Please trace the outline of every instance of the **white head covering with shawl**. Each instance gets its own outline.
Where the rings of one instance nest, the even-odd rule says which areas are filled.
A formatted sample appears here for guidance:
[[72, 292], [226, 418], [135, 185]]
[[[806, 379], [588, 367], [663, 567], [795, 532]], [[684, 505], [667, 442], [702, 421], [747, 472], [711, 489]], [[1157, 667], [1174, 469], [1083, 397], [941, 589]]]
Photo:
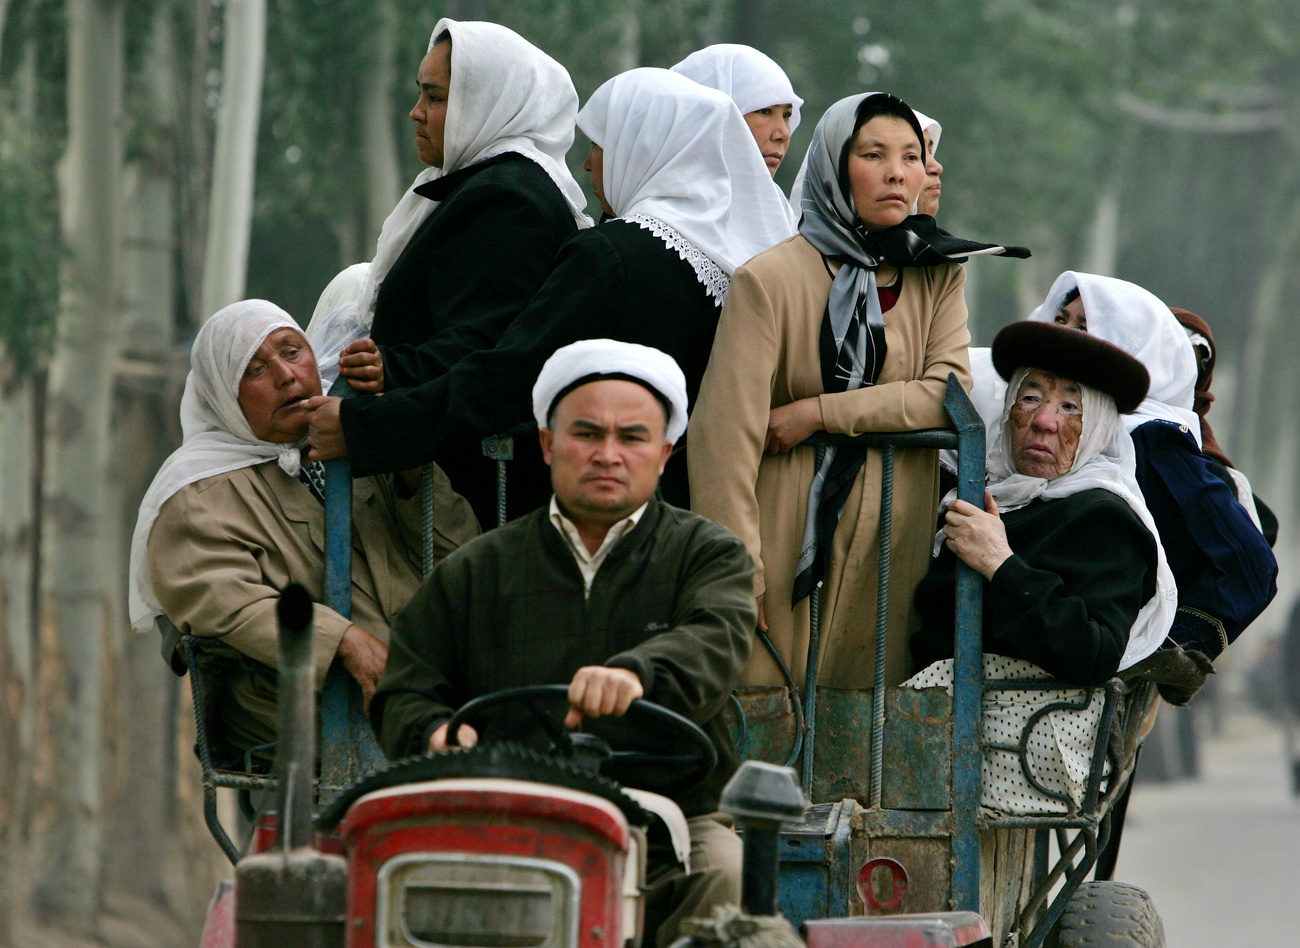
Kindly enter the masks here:
[[[603, 191], [610, 206], [618, 216], [652, 231], [692, 266], [720, 305], [733, 270], [794, 233], [783, 196], [774, 185], [750, 132], [734, 102], [724, 94], [662, 68], [637, 68], [614, 77], [598, 88], [578, 115], [578, 126], [603, 152]], [[710, 261], [726, 275], [720, 281], [708, 275]]]
[[443, 17], [437, 23], [428, 43], [430, 51], [445, 33], [452, 37], [451, 76], [444, 131], [444, 166], [424, 169], [384, 222], [375, 254], [356, 304], [328, 311], [319, 321], [314, 315], [309, 331], [321, 363], [336, 374], [337, 354], [347, 342], [369, 333], [380, 285], [415, 233], [439, 204], [415, 192], [416, 187], [504, 153], [518, 153], [537, 163], [557, 185], [580, 228], [592, 225], [585, 212], [586, 197], [564, 161], [573, 140], [578, 97], [568, 72], [560, 63], [503, 25], [485, 22], [461, 22]]
[[789, 127], [793, 134], [800, 122], [803, 99], [796, 94], [786, 73], [773, 59], [751, 46], [725, 43], [712, 45], [692, 53], [670, 69], [706, 87], [720, 91], [732, 98], [742, 115], [759, 109], [788, 104], [793, 108]]
[[1129, 282], [1111, 277], [1065, 271], [1053, 283], [1044, 303], [1028, 317], [1033, 321], [1052, 322], [1068, 292], [1077, 286], [1084, 309], [1088, 333], [1116, 345], [1142, 363], [1149, 373], [1151, 381], [1148, 396], [1134, 412], [1123, 417], [1125, 427], [1129, 431], [1155, 418], [1186, 426], [1200, 447], [1201, 441], [1200, 418], [1193, 410], [1197, 370], [1195, 354], [1183, 329], [1166, 304], [1148, 290]]
[[[670, 69], [706, 87], [720, 91], [729, 96], [743, 115], [761, 109], [788, 104], [792, 107], [789, 128], [791, 136], [800, 124], [803, 99], [797, 95], [787, 74], [773, 59], [753, 47], [741, 44], [715, 44], [692, 53]], [[773, 188], [777, 190], [788, 209], [787, 217], [792, 228], [797, 228], [798, 212], [773, 180]]]
[[148, 559], [148, 544], [151, 531], [162, 505], [183, 487], [209, 477], [273, 460], [287, 473], [296, 476], [301, 468], [301, 448], [305, 440], [292, 444], [261, 441], [253, 433], [238, 402], [239, 385], [249, 361], [272, 332], [286, 327], [301, 332], [297, 323], [281, 308], [265, 300], [245, 300], [223, 308], [202, 326], [192, 346], [191, 363], [180, 406], [183, 443], [162, 465], [142, 501], [132, 541], [129, 569], [129, 615], [134, 630], [147, 631], [163, 611], [153, 590]]
[[[1130, 631], [1128, 643], [1118, 669], [1124, 670], [1156, 651], [1168, 635], [1177, 609], [1177, 589], [1154, 522], [1136, 482], [1134, 448], [1111, 396], [1081, 383], [1083, 428], [1070, 471], [1052, 480], [1017, 473], [1013, 458], [1010, 416], [1022, 382], [1032, 368], [1022, 366], [1013, 374], [1006, 389], [1000, 423], [989, 426], [991, 434], [987, 449], [988, 489], [1002, 514], [1013, 511], [1037, 499], [1049, 500], [1066, 497], [1090, 489], [1107, 489], [1128, 503], [1153, 538], [1157, 553], [1156, 592], [1140, 611]], [[933, 551], [936, 555], [946, 539], [942, 529], [935, 536]], [[941, 504], [941, 514], [956, 498], [956, 490], [948, 492]]]
[[666, 420], [665, 441], [675, 443], [686, 430], [688, 405], [684, 373], [672, 357], [656, 348], [608, 339], [593, 339], [576, 342], [560, 348], [547, 359], [532, 390], [533, 414], [539, 428], [549, 428], [549, 412], [557, 396], [567, 388], [586, 377], [596, 382], [601, 376], [628, 377], [639, 381], [667, 400], [671, 409]]

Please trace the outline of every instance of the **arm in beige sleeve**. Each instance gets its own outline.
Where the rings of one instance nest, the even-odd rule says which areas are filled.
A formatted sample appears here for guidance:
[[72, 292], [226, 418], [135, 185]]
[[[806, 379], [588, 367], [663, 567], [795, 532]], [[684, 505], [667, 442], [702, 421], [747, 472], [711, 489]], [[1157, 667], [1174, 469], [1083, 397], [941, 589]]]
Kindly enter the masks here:
[[947, 268], [946, 278], [941, 278], [935, 287], [923, 369], [919, 379], [889, 382], [845, 392], [819, 395], [825, 428], [828, 432], [853, 436], [872, 431], [905, 431], [948, 427], [950, 423], [942, 407], [949, 373], [954, 371], [964, 388], [969, 390], [971, 382], [968, 353], [970, 339], [964, 295], [965, 271], [955, 265]]
[[744, 266], [735, 272], [719, 322], [711, 356], [690, 421], [687, 454], [693, 510], [730, 528], [744, 543], [755, 563], [755, 596], [765, 591], [762, 563], [756, 485], [770, 413], [773, 381], [781, 348], [771, 302], [760, 280]]
[[[227, 485], [217, 485], [202, 494], [187, 486], [164, 504], [151, 531], [148, 547], [152, 582], [163, 611], [183, 634], [213, 637], [272, 668], [278, 665], [278, 630], [276, 607], [280, 591], [263, 574], [260, 561], [269, 554], [255, 524], [237, 523], [229, 512], [239, 510], [252, 520], [253, 514], [238, 497], [223, 506], [225, 514], [212, 508], [208, 501], [232, 498]], [[318, 602], [314, 608], [314, 660], [317, 688], [321, 686], [350, 621]], [[309, 588], [320, 586], [318, 579], [306, 582]]]

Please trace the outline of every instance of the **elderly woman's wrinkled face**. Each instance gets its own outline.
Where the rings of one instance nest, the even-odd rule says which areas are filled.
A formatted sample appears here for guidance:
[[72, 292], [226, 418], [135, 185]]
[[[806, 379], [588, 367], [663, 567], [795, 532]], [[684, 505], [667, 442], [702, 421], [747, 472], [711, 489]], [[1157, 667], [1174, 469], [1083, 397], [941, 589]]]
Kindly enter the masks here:
[[1053, 319], [1056, 324], [1083, 331], [1087, 331], [1087, 323], [1086, 316], [1081, 298], [1077, 296], [1060, 308]]
[[322, 389], [314, 355], [301, 331], [286, 327], [274, 331], [266, 338], [250, 360], [239, 383], [238, 403], [254, 435], [260, 440], [278, 443], [291, 443], [307, 436], [308, 420], [305, 403], [309, 397], [321, 395]]
[[1012, 457], [1018, 473], [1050, 480], [1067, 473], [1072, 467], [1081, 437], [1083, 423], [1082, 390], [1076, 382], [1042, 370], [1030, 370], [1020, 385], [1009, 416], [1012, 439]]

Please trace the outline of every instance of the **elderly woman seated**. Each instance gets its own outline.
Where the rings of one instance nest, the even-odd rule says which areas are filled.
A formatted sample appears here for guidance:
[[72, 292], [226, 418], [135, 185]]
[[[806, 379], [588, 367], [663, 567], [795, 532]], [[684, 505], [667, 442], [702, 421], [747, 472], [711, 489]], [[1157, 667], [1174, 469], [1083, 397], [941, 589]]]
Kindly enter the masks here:
[[[986, 679], [1052, 677], [1072, 686], [1095, 687], [1152, 653], [1166, 637], [1176, 606], [1176, 594], [1158, 537], [1133, 477], [1132, 444], [1118, 417], [1138, 405], [1148, 389], [1148, 374], [1139, 362], [1108, 342], [1055, 325], [1025, 322], [1006, 327], [993, 343], [993, 363], [1008, 385], [1000, 427], [995, 429], [988, 450], [989, 481], [984, 510], [950, 497], [932, 564], [915, 595], [923, 626], [910, 642], [917, 673], [907, 684], [916, 688], [951, 684], [954, 637], [954, 574], [958, 558], [984, 576], [983, 641]], [[1082, 801], [1102, 701], [1080, 691], [1058, 690], [990, 693], [985, 698], [984, 738], [991, 743], [1015, 745], [1034, 710], [1065, 699], [1086, 707], [1078, 711], [1054, 711], [1040, 718], [1029, 743], [1030, 766], [1038, 783], [1056, 795], [1055, 799], [1025, 779], [1018, 760], [1009, 752], [985, 750], [983, 804], [1002, 813], [1049, 813]]]
[[[133, 627], [143, 632], [164, 614], [175, 627], [164, 632], [164, 656], [181, 675], [177, 633], [211, 637], [214, 646], [232, 659], [215, 695], [227, 745], [242, 753], [275, 740], [277, 636], [275, 607], [280, 589], [294, 580], [321, 598], [324, 554], [323, 468], [303, 464], [308, 398], [322, 391], [313, 353], [297, 324], [281, 309], [263, 300], [249, 300], [221, 309], [198, 332], [181, 406], [183, 444], [162, 465], [142, 503], [130, 553], [130, 610]], [[386, 663], [389, 625], [422, 579], [418, 474], [411, 479], [367, 478], [354, 482], [352, 619], [319, 604], [315, 608], [315, 662], [318, 687], [336, 658], [370, 698]], [[467, 503], [452, 491], [444, 473], [434, 469], [434, 556], [439, 558], [480, 532]]]

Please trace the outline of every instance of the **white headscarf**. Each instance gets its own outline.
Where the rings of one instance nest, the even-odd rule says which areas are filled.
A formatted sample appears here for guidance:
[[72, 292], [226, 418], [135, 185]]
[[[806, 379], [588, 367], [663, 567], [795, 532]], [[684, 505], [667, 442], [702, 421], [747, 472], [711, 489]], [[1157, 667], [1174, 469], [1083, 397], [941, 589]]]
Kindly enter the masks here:
[[437, 22], [429, 42], [430, 51], [445, 32], [452, 36], [451, 78], [444, 133], [444, 166], [424, 169], [385, 221], [355, 319], [368, 330], [373, 317], [378, 288], [418, 228], [431, 215], [438, 203], [413, 192], [415, 187], [504, 153], [521, 153], [541, 166], [563, 194], [579, 227], [591, 226], [585, 212], [586, 196], [567, 168], [564, 157], [573, 142], [578, 96], [565, 67], [507, 27], [487, 22], [459, 22], [445, 17]]
[[576, 381], [592, 376], [627, 376], [643, 382], [668, 401], [671, 408], [666, 422], [665, 441], [675, 443], [685, 431], [687, 424], [687, 399], [685, 377], [677, 363], [671, 356], [653, 347], [607, 339], [595, 339], [576, 342], [560, 348], [547, 359], [532, 390], [534, 416], [539, 428], [549, 428], [548, 414], [557, 396]]
[[609, 205], [620, 218], [651, 218], [672, 228], [730, 276], [739, 265], [794, 234], [785, 205], [738, 109], [729, 97], [667, 70], [639, 67], [612, 78], [599, 87], [579, 113], [577, 124], [603, 151], [603, 189]]
[[192, 346], [191, 364], [180, 406], [183, 440], [181, 446], [164, 462], [143, 499], [132, 541], [129, 570], [129, 611], [132, 627], [146, 632], [163, 612], [152, 587], [148, 555], [149, 536], [162, 505], [185, 486], [215, 475], [274, 460], [286, 473], [296, 476], [301, 467], [301, 442], [294, 444], [266, 442], [255, 437], [238, 402], [239, 383], [250, 360], [270, 333], [286, 327], [301, 332], [297, 323], [275, 304], [262, 300], [245, 300], [223, 308], [202, 326]]
[[[791, 136], [800, 123], [803, 99], [796, 94], [786, 73], [773, 59], [755, 48], [740, 44], [715, 44], [692, 53], [670, 69], [708, 88], [715, 89], [729, 96], [743, 115], [760, 109], [789, 104], [792, 111], [789, 124]], [[774, 180], [771, 186], [779, 193], [786, 208], [791, 230], [797, 229], [799, 212], [785, 197]]]
[[753, 47], [740, 44], [715, 44], [694, 52], [672, 67], [671, 71], [678, 73], [700, 84], [720, 91], [732, 98], [742, 115], [759, 109], [786, 104], [791, 104], [790, 131], [794, 132], [800, 122], [803, 99], [796, 94], [786, 73], [773, 59]]
[[305, 333], [317, 358], [324, 391], [328, 392], [341, 372], [338, 361], [343, 349], [350, 343], [369, 334], [369, 321], [363, 326], [359, 320], [361, 312], [358, 302], [365, 289], [371, 263], [359, 263], [348, 267], [336, 275], [322, 292]]
[[1119, 347], [1142, 363], [1149, 373], [1151, 381], [1148, 396], [1132, 414], [1123, 417], [1128, 431], [1154, 419], [1170, 421], [1187, 427], [1199, 447], [1201, 443], [1200, 419], [1193, 410], [1197, 370], [1195, 355], [1184, 331], [1166, 304], [1144, 288], [1116, 278], [1066, 271], [1053, 283], [1044, 303], [1028, 317], [1033, 321], [1052, 322], [1069, 290], [1078, 287], [1086, 318], [1087, 332]]
[[[1099, 488], [1112, 492], [1125, 501], [1150, 533], [1157, 551], [1156, 592], [1142, 608], [1130, 630], [1128, 643], [1118, 669], [1126, 669], [1157, 650], [1170, 632], [1177, 607], [1177, 589], [1153, 519], [1144, 502], [1135, 477], [1134, 448], [1110, 395], [1081, 383], [1083, 428], [1070, 471], [1051, 480], [1018, 473], [1013, 460], [1010, 414], [1029, 367], [1017, 368], [1006, 388], [1000, 423], [990, 426], [992, 434], [987, 447], [988, 489], [1002, 514], [1013, 511], [1037, 499], [1047, 500], [1067, 497], [1086, 490]], [[943, 498], [941, 513], [957, 498], [955, 489]], [[942, 529], [935, 536], [933, 552], [937, 554], [945, 539]]]
[[923, 132], [930, 132], [931, 139], [929, 151], [931, 154], [937, 151], [942, 132], [942, 126], [938, 121], [914, 109], [914, 113], [920, 124]]

